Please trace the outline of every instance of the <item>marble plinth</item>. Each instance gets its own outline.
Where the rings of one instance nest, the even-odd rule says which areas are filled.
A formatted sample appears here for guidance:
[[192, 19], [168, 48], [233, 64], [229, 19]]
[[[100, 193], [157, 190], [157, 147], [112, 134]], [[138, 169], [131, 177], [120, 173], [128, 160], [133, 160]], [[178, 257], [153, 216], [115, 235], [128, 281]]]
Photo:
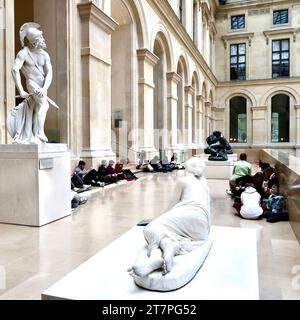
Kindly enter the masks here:
[[[206, 161], [208, 161], [208, 159], [210, 155], [211, 154], [207, 154], [204, 153], [195, 155], [194, 156], [198, 157], [203, 160]], [[229, 161], [236, 161], [238, 160], [236, 152], [235, 154], [228, 154], [227, 156]]]
[[256, 235], [256, 229], [220, 227], [213, 226], [211, 230], [214, 242], [210, 251], [202, 267], [192, 280], [185, 286], [177, 290], [166, 292], [151, 291], [138, 287], [131, 276], [126, 271], [134, 262], [138, 253], [145, 244], [143, 233], [143, 227], [136, 226], [113, 242], [42, 293], [42, 299], [102, 300], [176, 300], [231, 299], [235, 300], [248, 299], [259, 299], [257, 264]]
[[[229, 180], [232, 175], [234, 163], [236, 161], [232, 159], [234, 159], [236, 155], [228, 155], [228, 159], [227, 161], [211, 161], [207, 159], [209, 155], [203, 154], [199, 155], [195, 155], [195, 157], [199, 157], [201, 159], [205, 161], [205, 166], [203, 175], [208, 179], [214, 179]], [[229, 156], [232, 156], [231, 159]]]
[[46, 144], [44, 145], [0, 145], [0, 179], [1, 183], [0, 204], [0, 223], [7, 223], [34, 226], [41, 226], [71, 214], [70, 165], [70, 155], [65, 144]]

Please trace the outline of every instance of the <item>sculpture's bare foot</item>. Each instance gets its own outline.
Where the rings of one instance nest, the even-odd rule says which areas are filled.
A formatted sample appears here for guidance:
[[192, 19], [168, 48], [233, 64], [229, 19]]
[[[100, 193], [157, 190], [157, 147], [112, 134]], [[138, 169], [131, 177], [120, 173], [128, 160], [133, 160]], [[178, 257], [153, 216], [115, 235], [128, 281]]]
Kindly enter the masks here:
[[39, 135], [38, 133], [38, 137], [41, 141], [46, 143], [47, 141], [48, 143], [48, 139], [44, 133], [40, 133]]
[[150, 257], [142, 262], [135, 265], [128, 269], [129, 274], [133, 276], [144, 277], [146, 276], [155, 270], [161, 268], [162, 266], [164, 261], [163, 261], [162, 257], [151, 257], [150, 255]]
[[163, 251], [164, 265], [164, 274], [165, 274], [171, 271], [173, 264], [174, 258], [179, 252], [180, 247], [178, 242], [173, 241], [170, 239], [166, 237], [162, 239], [160, 245]]

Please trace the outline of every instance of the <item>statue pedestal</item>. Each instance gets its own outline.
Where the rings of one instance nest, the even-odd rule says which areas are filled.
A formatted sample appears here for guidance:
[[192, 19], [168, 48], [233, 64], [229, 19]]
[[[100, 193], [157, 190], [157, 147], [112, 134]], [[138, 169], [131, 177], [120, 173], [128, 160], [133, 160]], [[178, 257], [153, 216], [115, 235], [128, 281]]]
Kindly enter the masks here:
[[[210, 154], [207, 154], [203, 153], [199, 155], [195, 155], [195, 156], [200, 158], [201, 159], [205, 161], [208, 161], [208, 156], [209, 158]], [[228, 154], [227, 156], [229, 161], [235, 161], [239, 160], [237, 158], [237, 154]], [[212, 162], [226, 162], [224, 161], [209, 161]]]
[[199, 155], [194, 155], [205, 161], [205, 166], [203, 175], [208, 179], [214, 179], [229, 180], [232, 175], [233, 167], [235, 161], [237, 161], [237, 154], [228, 155], [228, 160], [226, 161], [212, 161], [208, 160], [209, 154], [203, 154]]
[[0, 223], [8, 223], [35, 226], [41, 226], [71, 214], [70, 162], [70, 155], [65, 144], [46, 144], [44, 145], [0, 145], [0, 179], [1, 183], [0, 202]]

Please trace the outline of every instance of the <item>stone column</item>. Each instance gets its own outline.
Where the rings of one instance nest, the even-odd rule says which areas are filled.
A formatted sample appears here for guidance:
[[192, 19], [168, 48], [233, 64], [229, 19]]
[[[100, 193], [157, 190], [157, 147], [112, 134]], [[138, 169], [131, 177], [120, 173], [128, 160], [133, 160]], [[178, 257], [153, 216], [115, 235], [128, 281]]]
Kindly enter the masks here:
[[203, 20], [202, 16], [203, 14], [202, 10], [203, 10], [201, 5], [199, 5], [198, 22], [198, 38], [197, 45], [199, 52], [203, 55], [202, 49], [203, 39]]
[[184, 144], [188, 145], [192, 145], [192, 129], [193, 131], [192, 125], [192, 121], [193, 103], [193, 98], [194, 88], [191, 86], [185, 86], [185, 99], [186, 97], [185, 104], [185, 119]]
[[81, 78], [82, 94], [82, 145], [81, 158], [91, 160], [92, 165], [98, 164], [102, 158], [110, 159], [114, 159], [115, 155], [113, 153], [111, 145], [111, 34], [117, 26], [117, 23], [92, 2], [78, 4], [78, 10], [81, 20], [81, 70], [82, 74]]
[[211, 106], [212, 106], [210, 101], [206, 101], [205, 104], [205, 138], [209, 136], [212, 132], [211, 121], [212, 117], [211, 110]]
[[137, 52], [138, 61], [139, 79], [139, 144], [140, 150], [145, 150], [146, 154], [148, 158], [152, 158], [157, 152], [154, 146], [154, 121], [153, 116], [154, 94], [154, 82], [153, 75], [154, 67], [159, 60], [159, 58], [147, 49], [138, 49]]
[[168, 130], [170, 138], [170, 149], [175, 149], [177, 145], [177, 112], [178, 94], [177, 90], [178, 86], [179, 81], [180, 82], [181, 78], [177, 73], [173, 72], [169, 72], [168, 74], [167, 72], [167, 88], [168, 92], [167, 95], [168, 125]]
[[269, 140], [268, 137], [267, 115], [267, 106], [258, 106], [256, 107], [251, 107], [252, 113], [252, 147], [262, 148], [266, 146], [267, 145]]
[[[296, 149], [299, 149], [300, 149], [300, 105], [295, 105], [296, 121], [295, 135], [295, 139]], [[297, 150], [297, 154], [299, 154], [298, 150]]]
[[0, 0], [0, 144], [4, 144], [11, 141], [7, 131], [6, 120], [7, 114], [15, 105], [15, 85], [11, 75], [11, 68], [14, 62], [15, 56], [15, 50], [14, 31], [14, 1], [6, 1]]
[[196, 111], [196, 115], [197, 119], [196, 124], [197, 122], [196, 131], [196, 142], [197, 146], [202, 147], [203, 147], [203, 141], [204, 143], [203, 136], [203, 114], [202, 99], [202, 95], [197, 95], [196, 98], [196, 106], [197, 104]]

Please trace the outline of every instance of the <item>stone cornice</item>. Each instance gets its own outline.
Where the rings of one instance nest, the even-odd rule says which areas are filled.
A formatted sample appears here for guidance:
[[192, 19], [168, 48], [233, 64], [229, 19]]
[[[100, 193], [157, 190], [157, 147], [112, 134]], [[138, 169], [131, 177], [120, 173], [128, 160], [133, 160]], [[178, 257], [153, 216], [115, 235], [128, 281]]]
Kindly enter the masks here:
[[167, 75], [167, 79], [174, 82], [174, 83], [178, 84], [182, 78], [182, 77], [175, 72], [168, 72]]
[[275, 5], [286, 4], [290, 5], [290, 1], [284, 0], [261, 0], [259, 1], [250, 1], [252, 2], [246, 1], [244, 3], [240, 1], [236, 3], [229, 3], [225, 5], [219, 5], [218, 10], [221, 13], [230, 11], [231, 12], [237, 10], [257, 9]]
[[218, 82], [214, 74], [195, 45], [191, 38], [183, 26], [174, 12], [168, 1], [154, 0], [148, 0], [148, 4], [156, 10], [159, 15], [170, 28], [174, 34], [178, 39], [187, 49], [191, 55], [196, 61], [203, 72], [214, 85], [217, 85]]
[[104, 30], [109, 34], [110, 34], [115, 30], [118, 25], [118, 23], [106, 14], [97, 6], [91, 1], [90, 2], [79, 4], [77, 6], [78, 10], [81, 20], [86, 21], [91, 21], [102, 28]]
[[291, 27], [287, 28], [281, 28], [264, 31], [263, 32], [263, 33], [266, 38], [266, 42], [267, 46], [269, 44], [269, 40], [270, 36], [283, 35], [288, 34], [292, 34], [293, 36], [293, 40], [295, 43], [296, 39], [296, 34], [299, 30], [299, 28], [294, 28]]
[[254, 35], [254, 33], [252, 32], [241, 32], [237, 33], [233, 33], [222, 35], [221, 38], [224, 44], [225, 50], [227, 47], [227, 42], [231, 40], [243, 39], [247, 39], [248, 41], [249, 46], [251, 46], [251, 42]]
[[231, 81], [219, 82], [217, 87], [229, 87], [233, 88], [238, 87], [252, 86], [263, 85], [263, 86], [268, 85], [280, 84], [281, 85], [296, 83], [300, 83], [300, 77], [291, 77], [287, 78], [279, 78], [269, 79], [271, 78], [265, 79], [255, 79], [251, 80]]
[[145, 49], [139, 49], [137, 50], [137, 54], [138, 60], [146, 61], [153, 65], [153, 66], [156, 65], [159, 60], [160, 60], [159, 57], [158, 57], [150, 51], [148, 49], [144, 48]]

